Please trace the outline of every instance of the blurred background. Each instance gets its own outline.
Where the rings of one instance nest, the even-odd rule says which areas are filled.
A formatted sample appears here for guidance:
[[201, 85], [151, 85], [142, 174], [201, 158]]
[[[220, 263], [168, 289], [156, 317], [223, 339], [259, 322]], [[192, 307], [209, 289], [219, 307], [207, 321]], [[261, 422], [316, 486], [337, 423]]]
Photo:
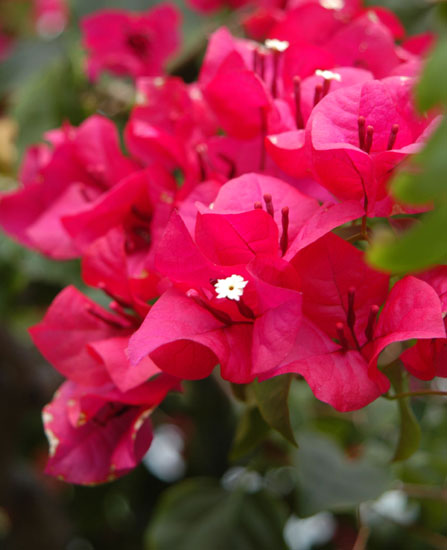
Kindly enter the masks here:
[[[48, 452], [40, 417], [41, 407], [50, 400], [61, 379], [32, 346], [26, 328], [40, 320], [53, 297], [69, 283], [105, 304], [103, 296], [82, 284], [78, 261], [52, 262], [0, 235], [0, 550], [252, 550], [296, 550], [365, 548], [387, 550], [421, 550], [447, 547], [447, 420], [445, 399], [434, 397], [413, 400], [414, 409], [423, 430], [421, 449], [406, 462], [390, 464], [397, 434], [398, 412], [396, 403], [382, 399], [357, 412], [341, 415], [315, 399], [305, 384], [295, 380], [290, 397], [300, 451], [294, 452], [278, 437], [272, 436], [250, 453], [235, 453], [229, 462], [239, 412], [227, 388], [212, 378], [186, 385], [185, 394], [170, 396], [155, 414], [155, 440], [142, 465], [120, 481], [93, 488], [68, 486], [42, 474]], [[122, 129], [134, 97], [130, 81], [102, 77], [94, 86], [84, 77], [84, 55], [80, 44], [79, 21], [84, 15], [105, 8], [146, 9], [157, 3], [143, 0], [71, 0], [60, 17], [49, 21], [40, 19], [31, 0], [0, 0], [0, 190], [14, 189], [20, 160], [26, 147], [40, 140], [43, 133], [67, 120], [76, 125], [95, 111], [107, 115]], [[169, 70], [191, 82], [196, 78], [208, 33], [221, 24], [231, 24], [231, 13], [202, 17], [177, 0], [183, 15], [184, 47]], [[409, 34], [433, 29], [432, 4], [424, 0], [380, 0], [373, 3], [390, 7], [402, 20]]]

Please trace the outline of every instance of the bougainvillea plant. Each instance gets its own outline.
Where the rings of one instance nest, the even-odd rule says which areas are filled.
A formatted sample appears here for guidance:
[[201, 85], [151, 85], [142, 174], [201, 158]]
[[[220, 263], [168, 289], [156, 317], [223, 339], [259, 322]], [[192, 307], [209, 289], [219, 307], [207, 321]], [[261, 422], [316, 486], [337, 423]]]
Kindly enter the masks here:
[[[92, 86], [106, 73], [130, 82], [136, 93], [122, 133], [123, 150], [117, 126], [102, 114], [91, 114], [78, 127], [67, 122], [27, 150], [20, 168], [20, 189], [0, 195], [0, 226], [21, 244], [58, 261], [80, 257], [84, 282], [107, 295], [108, 307], [100, 306], [71, 285], [56, 297], [41, 322], [29, 329], [35, 346], [66, 379], [42, 414], [49, 447], [47, 473], [72, 484], [95, 484], [110, 481], [130, 471], [142, 460], [152, 441], [151, 415], [170, 392], [182, 392], [182, 382], [214, 376], [249, 408], [256, 407], [264, 422], [293, 442], [286, 396], [292, 379], [307, 383], [316, 398], [341, 412], [360, 410], [381, 397], [394, 399], [408, 395], [400, 382], [405, 376], [414, 392], [431, 393], [424, 381], [447, 376], [447, 269], [440, 255], [423, 270], [379, 270], [367, 261], [379, 227], [390, 227], [395, 234], [420, 225], [421, 214], [438, 212], [435, 193], [415, 202], [391, 192], [391, 180], [404, 169], [416, 171], [411, 163], [446, 125], [439, 102], [415, 103], [415, 89], [435, 40], [434, 34], [408, 37], [396, 15], [382, 7], [365, 7], [357, 0], [229, 1], [191, 0], [190, 5], [206, 14], [225, 7], [246, 37], [222, 27], [211, 32], [196, 81], [187, 83], [166, 71], [166, 64], [180, 46], [180, 12], [167, 3], [142, 13], [113, 10], [99, 11], [81, 20], [84, 67]], [[60, 2], [36, 2], [37, 26], [64, 25], [67, 7]], [[408, 457], [403, 433], [397, 455]], [[8, 42], [1, 37], [3, 56]]]

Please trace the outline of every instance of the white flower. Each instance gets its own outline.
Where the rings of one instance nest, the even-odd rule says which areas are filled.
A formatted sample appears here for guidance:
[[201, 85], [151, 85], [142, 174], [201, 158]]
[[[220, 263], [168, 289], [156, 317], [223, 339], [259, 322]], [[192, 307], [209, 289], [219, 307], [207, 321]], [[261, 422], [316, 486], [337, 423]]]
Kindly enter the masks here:
[[265, 40], [265, 45], [268, 49], [277, 51], [278, 52], [284, 52], [289, 46], [289, 42], [276, 39], [269, 39]]
[[344, 0], [320, 0], [320, 5], [324, 8], [331, 10], [340, 10], [344, 8]]
[[215, 285], [215, 289], [217, 294], [217, 298], [227, 298], [231, 300], [239, 301], [241, 296], [243, 295], [243, 291], [248, 282], [244, 280], [242, 276], [234, 274], [224, 279], [218, 279]]
[[318, 69], [314, 72], [316, 76], [320, 76], [325, 79], [328, 80], [334, 80], [341, 81], [341, 75], [338, 73], [333, 72], [329, 70], [322, 70]]

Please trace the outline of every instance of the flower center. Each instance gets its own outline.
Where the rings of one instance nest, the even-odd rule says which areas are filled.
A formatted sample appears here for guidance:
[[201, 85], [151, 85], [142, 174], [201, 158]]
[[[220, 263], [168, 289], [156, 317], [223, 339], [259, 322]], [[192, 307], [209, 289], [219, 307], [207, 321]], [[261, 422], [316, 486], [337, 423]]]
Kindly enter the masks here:
[[[373, 143], [374, 131], [374, 127], [371, 125], [366, 125], [366, 120], [364, 116], [359, 116], [357, 121], [358, 129], [358, 136], [359, 148], [366, 152], [370, 154]], [[387, 146], [387, 150], [393, 149], [399, 130], [399, 124], [393, 124], [390, 130]]]
[[127, 46], [132, 50], [133, 50], [134, 54], [141, 58], [145, 58], [147, 56], [150, 44], [148, 38], [145, 34], [136, 32], [128, 35], [126, 42]]

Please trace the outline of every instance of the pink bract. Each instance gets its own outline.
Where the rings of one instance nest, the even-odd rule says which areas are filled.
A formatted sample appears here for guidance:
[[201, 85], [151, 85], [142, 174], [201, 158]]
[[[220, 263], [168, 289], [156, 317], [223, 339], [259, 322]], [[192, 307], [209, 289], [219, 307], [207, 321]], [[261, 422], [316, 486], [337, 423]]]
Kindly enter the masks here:
[[[386, 346], [392, 343], [416, 338], [427, 339], [445, 336], [440, 300], [428, 284], [408, 276], [395, 284], [387, 298], [388, 276], [373, 271], [365, 264], [361, 252], [335, 235], [328, 235], [301, 252], [293, 262], [301, 282], [299, 286], [303, 293], [303, 323], [293, 348], [283, 364], [276, 369], [275, 374], [286, 372], [296, 372], [304, 376], [317, 397], [342, 411], [357, 409], [363, 407], [378, 397], [389, 388], [389, 381], [376, 367], [377, 357]], [[379, 308], [384, 301], [384, 306], [378, 320]]]
[[407, 77], [391, 77], [381, 81], [371, 81], [338, 90], [326, 96], [313, 110], [306, 129], [306, 141], [311, 149], [313, 174], [319, 182], [340, 199], [363, 199], [367, 212], [373, 212], [375, 202], [384, 198], [387, 192], [386, 184], [396, 166], [405, 159], [408, 154], [416, 152], [420, 149], [431, 119], [418, 117], [412, 105], [412, 80]]
[[102, 483], [115, 479], [127, 473], [139, 463], [149, 447], [152, 440], [152, 432], [149, 417], [153, 409], [161, 402], [168, 392], [178, 386], [178, 382], [170, 377], [163, 375], [130, 392], [122, 393], [112, 387], [83, 387], [69, 381], [65, 382], [58, 391], [52, 401], [43, 410], [43, 423], [50, 445], [49, 457], [45, 472], [67, 482], [88, 485]]
[[94, 115], [81, 124], [79, 128], [65, 126], [59, 131], [50, 133], [46, 136], [53, 146], [52, 150], [44, 146], [33, 147], [28, 153], [22, 170], [23, 186], [18, 191], [2, 194], [0, 201], [0, 224], [6, 232], [24, 244], [56, 259], [65, 259], [79, 256], [80, 250], [70, 237], [62, 223], [62, 218], [81, 210], [125, 177], [137, 169], [138, 165], [123, 155], [120, 148], [117, 131], [113, 123], [101, 116]]

